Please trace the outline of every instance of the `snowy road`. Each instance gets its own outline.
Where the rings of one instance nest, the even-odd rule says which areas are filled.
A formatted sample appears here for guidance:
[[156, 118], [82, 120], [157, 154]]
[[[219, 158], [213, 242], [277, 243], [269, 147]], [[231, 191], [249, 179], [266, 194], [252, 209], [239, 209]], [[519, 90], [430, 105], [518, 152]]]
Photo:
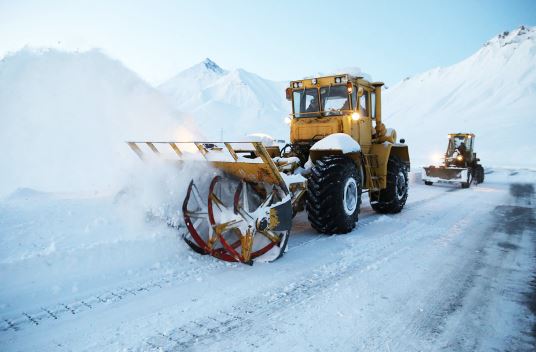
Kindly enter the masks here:
[[296, 216], [288, 251], [282, 259], [272, 264], [231, 265], [194, 254], [179, 242], [171, 229], [155, 226], [147, 236], [147, 225], [133, 228], [123, 224], [133, 215], [117, 211], [109, 198], [66, 199], [29, 196], [0, 202], [0, 275], [4, 284], [0, 291], [0, 344], [2, 351], [70, 350], [112, 351], [120, 350], [227, 351], [439, 351], [534, 350], [535, 303], [534, 271], [536, 264], [536, 220], [534, 187], [534, 172], [524, 176], [490, 174], [485, 184], [465, 190], [448, 186], [427, 187], [417, 182], [412, 184], [407, 205], [401, 214], [385, 216], [375, 214], [365, 200], [356, 231], [346, 235], [322, 236], [311, 230], [304, 214]]

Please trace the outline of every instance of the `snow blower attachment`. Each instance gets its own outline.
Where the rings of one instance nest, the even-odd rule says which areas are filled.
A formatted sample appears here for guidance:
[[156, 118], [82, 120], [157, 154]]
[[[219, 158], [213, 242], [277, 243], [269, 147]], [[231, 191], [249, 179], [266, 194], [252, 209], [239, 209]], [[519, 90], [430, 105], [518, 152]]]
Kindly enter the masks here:
[[321, 233], [332, 234], [348, 233], [355, 228], [360, 210], [362, 193], [368, 190], [371, 207], [378, 213], [398, 213], [404, 208], [408, 194], [409, 150], [404, 140], [397, 141], [396, 130], [386, 128], [381, 119], [381, 82], [369, 82], [358, 76], [344, 74], [291, 81], [286, 91], [287, 100], [291, 101], [292, 112], [286, 121], [290, 126], [290, 143], [283, 148], [258, 142], [225, 143], [221, 142], [129, 142], [131, 149], [142, 159], [155, 156], [181, 162], [208, 162], [218, 173], [206, 187], [194, 179], [189, 185], [181, 209], [187, 231], [183, 238], [192, 249], [201, 254], [208, 254], [225, 261], [247, 263], [276, 260], [284, 253], [289, 236], [292, 218], [299, 211], [306, 210], [311, 227]]
[[443, 165], [437, 166], [423, 167], [422, 178], [426, 185], [431, 185], [436, 182], [445, 183], [460, 183], [463, 188], [468, 188], [474, 182], [477, 184], [484, 182], [484, 168], [478, 163], [480, 160], [473, 151], [474, 145], [475, 135], [470, 133], [453, 133], [448, 135], [449, 140], [447, 148], [443, 161]]
[[207, 162], [222, 174], [214, 176], [207, 190], [200, 190], [193, 180], [189, 184], [186, 196], [182, 205], [182, 214], [187, 231], [183, 236], [184, 241], [195, 251], [201, 254], [208, 254], [225, 261], [251, 264], [254, 261], [273, 261], [282, 255], [286, 247], [291, 226], [292, 214], [291, 194], [288, 187], [266, 148], [259, 142], [240, 142], [232, 143], [210, 142], [128, 142], [129, 146], [142, 160], [155, 157], [178, 162]]

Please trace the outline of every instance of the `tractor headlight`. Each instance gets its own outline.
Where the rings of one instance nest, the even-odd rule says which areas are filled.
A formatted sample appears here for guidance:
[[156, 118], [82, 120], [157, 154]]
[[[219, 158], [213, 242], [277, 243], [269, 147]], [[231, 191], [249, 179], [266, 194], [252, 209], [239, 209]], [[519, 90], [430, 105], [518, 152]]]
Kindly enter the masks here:
[[336, 77], [335, 79], [335, 83], [341, 83], [342, 82], [342, 78], [340, 77]]
[[291, 119], [288, 115], [287, 117], [285, 117], [284, 121], [286, 124], [290, 124], [291, 123]]
[[315, 78], [312, 79], [312, 84], [315, 85], [317, 84], [317, 79]]
[[459, 161], [462, 161], [463, 160], [463, 156], [461, 155], [459, 155], [455, 158]]
[[358, 112], [354, 112], [353, 114], [352, 112], [351, 118], [352, 116], [352, 120], [356, 121], [359, 120], [360, 116]]

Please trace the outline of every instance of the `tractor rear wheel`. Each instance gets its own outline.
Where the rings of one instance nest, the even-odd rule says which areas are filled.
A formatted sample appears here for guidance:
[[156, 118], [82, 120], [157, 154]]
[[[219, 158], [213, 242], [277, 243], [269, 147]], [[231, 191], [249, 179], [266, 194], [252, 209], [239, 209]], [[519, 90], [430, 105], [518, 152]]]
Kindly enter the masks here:
[[397, 213], [401, 211], [405, 204], [408, 196], [408, 173], [405, 164], [396, 156], [391, 156], [388, 161], [387, 170], [387, 187], [383, 190], [372, 192], [370, 194], [370, 203], [372, 208], [379, 213]]
[[332, 233], [341, 234], [350, 232], [355, 226], [360, 209], [362, 184], [361, 175], [358, 171], [353, 160], [344, 156], [325, 156], [317, 161], [311, 170], [311, 174], [308, 181], [307, 186], [306, 208], [311, 226], [320, 233]]

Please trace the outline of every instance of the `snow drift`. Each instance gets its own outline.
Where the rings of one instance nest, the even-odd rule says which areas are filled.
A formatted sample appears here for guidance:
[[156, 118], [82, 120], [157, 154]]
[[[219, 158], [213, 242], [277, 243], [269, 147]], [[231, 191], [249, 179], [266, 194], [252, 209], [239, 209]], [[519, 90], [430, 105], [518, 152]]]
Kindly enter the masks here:
[[536, 143], [533, 135], [536, 130], [536, 27], [529, 28], [522, 26], [511, 32], [504, 32], [489, 41], [473, 55], [457, 64], [444, 68], [436, 68], [405, 80], [385, 91], [384, 104], [384, 117], [388, 125], [397, 129], [399, 136], [405, 138], [411, 149], [411, 155], [414, 163], [422, 165], [431, 163], [434, 155], [441, 156], [447, 146], [447, 134], [453, 132], [472, 132], [476, 134], [476, 150], [480, 157], [484, 166], [536, 167]]
[[130, 162], [135, 158], [123, 141], [137, 139], [154, 139], [191, 138], [190, 133], [195, 130], [190, 122], [188, 130], [183, 127], [187, 121], [183, 118], [178, 124], [178, 116], [161, 95], [118, 61], [113, 60], [97, 50], [80, 53], [71, 53], [54, 50], [39, 50], [25, 49], [5, 57], [0, 63], [0, 151], [0, 195], [11, 191], [17, 187], [27, 187], [50, 191], [92, 191], [112, 188], [118, 185]]

